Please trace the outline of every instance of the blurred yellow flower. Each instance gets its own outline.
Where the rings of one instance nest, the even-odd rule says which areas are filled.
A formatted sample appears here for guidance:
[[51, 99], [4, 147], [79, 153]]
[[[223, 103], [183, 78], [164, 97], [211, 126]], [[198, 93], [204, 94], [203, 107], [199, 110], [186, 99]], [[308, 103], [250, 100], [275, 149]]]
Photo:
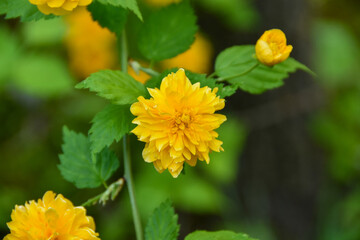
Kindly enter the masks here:
[[37, 5], [38, 9], [43, 13], [47, 15], [51, 14], [58, 15], [63, 15], [67, 14], [71, 12], [76, 8], [81, 6], [85, 6], [89, 5], [92, 1], [93, 0], [29, 0], [31, 4]]
[[211, 43], [205, 36], [200, 33], [197, 33], [194, 43], [191, 45], [190, 49], [183, 53], [173, 58], [162, 61], [160, 65], [162, 69], [168, 69], [176, 67], [182, 67], [193, 72], [200, 73], [209, 73], [211, 69], [212, 60], [214, 51]]
[[[130, 75], [136, 80], [144, 84], [151, 78], [151, 76], [143, 71], [139, 71], [139, 73], [135, 72], [133, 68], [129, 65], [132, 65], [130, 64], [129, 63], [127, 71], [129, 75]], [[142, 66], [148, 66], [148, 63], [141, 61], [136, 61]], [[131, 59], [130, 62], [132, 61]]]
[[93, 20], [90, 13], [85, 9], [78, 9], [72, 14], [67, 16], [66, 20], [69, 26], [68, 32], [65, 37], [65, 44], [68, 51], [70, 66], [77, 76], [81, 78], [86, 78], [92, 73], [105, 69], [110, 69], [115, 67], [117, 62], [116, 47], [116, 39], [115, 35], [107, 29], [100, 26], [97, 22]]
[[182, 1], [180, 0], [145, 0], [145, 1], [148, 5], [153, 6], [160, 7], [169, 5], [173, 3], [178, 3]]
[[208, 87], [201, 88], [199, 83], [192, 84], [186, 76], [184, 69], [180, 69], [175, 73], [171, 73], [161, 81], [160, 89], [156, 89], [147, 88], [152, 98], [148, 99], [140, 96], [137, 102], [132, 105], [130, 109], [133, 115], [137, 116], [132, 123], [139, 125], [131, 131], [137, 136], [139, 140], [146, 143], [143, 153], [143, 157], [146, 162], [153, 163], [156, 170], [160, 173], [167, 169], [175, 179], [179, 175], [183, 168], [185, 162], [191, 166], [195, 166], [198, 160], [210, 162], [209, 152], [214, 151], [218, 152], [223, 150], [221, 141], [217, 140], [218, 134], [214, 131], [226, 120], [226, 116], [214, 113], [215, 111], [223, 109], [225, 105], [225, 101], [218, 96], [216, 96], [217, 88], [212, 89]]
[[264, 64], [268, 66], [272, 66], [286, 60], [289, 56], [293, 48], [291, 45], [287, 45], [287, 40], [285, 34], [281, 30], [277, 29], [270, 29], [272, 30], [265, 31], [263, 35], [260, 37], [255, 46], [256, 55], [259, 61]]
[[34, 200], [19, 206], [16, 205], [11, 215], [12, 222], [6, 223], [10, 229], [11, 233], [5, 236], [4, 240], [54, 240], [71, 239], [94, 240], [99, 240], [98, 235], [95, 231], [95, 225], [92, 217], [86, 216], [86, 210], [82, 207], [74, 207], [71, 202], [60, 194], [57, 195], [51, 191], [47, 191], [42, 198], [35, 202]]

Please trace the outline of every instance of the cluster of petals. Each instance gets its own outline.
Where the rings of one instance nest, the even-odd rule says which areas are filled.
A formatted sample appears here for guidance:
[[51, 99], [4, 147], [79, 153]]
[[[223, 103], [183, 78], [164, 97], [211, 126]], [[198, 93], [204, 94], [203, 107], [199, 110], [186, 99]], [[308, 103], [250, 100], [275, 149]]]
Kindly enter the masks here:
[[221, 146], [222, 142], [217, 139], [218, 135], [214, 130], [218, 128], [226, 119], [225, 115], [215, 114], [215, 111], [223, 109], [225, 105], [225, 101], [216, 95], [218, 88], [212, 89], [206, 86], [201, 88], [199, 83], [191, 84], [190, 80], [187, 78], [183, 69], [179, 69], [176, 73], [171, 73], [161, 81], [160, 89], [156, 89], [147, 88], [152, 98], [146, 99], [140, 95], [137, 102], [132, 105], [130, 110], [136, 117], [132, 123], [139, 125], [131, 131], [141, 140], [146, 143], [143, 152], [143, 157], [146, 162], [153, 163], [155, 168], [158, 172], [162, 172], [167, 169], [175, 179], [179, 175], [183, 168], [185, 162], [191, 166], [196, 166], [197, 160], [210, 162], [209, 154], [212, 150], [218, 152], [224, 150]]
[[86, 210], [82, 207], [74, 207], [71, 202], [60, 194], [57, 195], [51, 191], [47, 191], [42, 198], [37, 201], [31, 201], [20, 206], [16, 206], [11, 215], [12, 221], [7, 224], [10, 229], [10, 233], [3, 240], [85, 240], [99, 240], [98, 235], [95, 231], [95, 225], [92, 217], [86, 216]]
[[287, 40], [285, 34], [281, 30], [277, 29], [270, 29], [272, 30], [265, 31], [263, 35], [259, 38], [255, 46], [256, 55], [259, 61], [264, 64], [268, 66], [272, 66], [281, 62], [285, 61], [289, 56], [293, 48], [291, 45], [287, 45]]
[[63, 15], [67, 14], [71, 12], [78, 7], [85, 6], [89, 5], [92, 1], [93, 0], [29, 0], [31, 4], [37, 5], [38, 9], [43, 13], [47, 15], [51, 14], [58, 15]]

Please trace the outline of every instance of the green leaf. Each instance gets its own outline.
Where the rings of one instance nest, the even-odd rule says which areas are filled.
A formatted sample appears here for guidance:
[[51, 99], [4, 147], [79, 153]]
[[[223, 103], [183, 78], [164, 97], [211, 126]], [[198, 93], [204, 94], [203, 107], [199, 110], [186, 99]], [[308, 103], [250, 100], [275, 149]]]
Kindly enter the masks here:
[[224, 77], [233, 76], [246, 71], [254, 65], [258, 63], [258, 62], [255, 56], [255, 47], [252, 45], [245, 45], [243, 46], [234, 46], [226, 49], [219, 54], [216, 59], [215, 66], [215, 71], [218, 76]]
[[186, 71], [186, 76], [188, 77], [192, 84], [198, 82], [200, 83], [200, 87], [208, 86], [209, 87], [212, 89], [216, 87], [218, 88], [218, 90], [217, 95], [218, 95], [222, 98], [233, 95], [236, 91], [236, 87], [230, 86], [226, 86], [225, 88], [224, 84], [220, 83], [217, 82], [216, 79], [206, 77], [206, 74], [203, 74], [193, 73], [189, 71]]
[[145, 22], [139, 34], [138, 45], [140, 51], [148, 60], [158, 61], [173, 57], [187, 50], [195, 40], [195, 34], [198, 28], [196, 24], [196, 17], [191, 6], [188, 2], [183, 2], [183, 3], [171, 5], [165, 8], [163, 8], [151, 14]]
[[185, 237], [185, 240], [255, 240], [254, 238], [250, 238], [248, 235], [240, 233], [236, 233], [229, 231], [222, 230], [222, 231], [213, 232], [201, 231], [196, 231], [192, 233]]
[[62, 146], [63, 153], [59, 155], [60, 161], [58, 167], [65, 179], [70, 182], [74, 183], [77, 188], [93, 188], [97, 187], [103, 183], [116, 171], [119, 166], [119, 162], [115, 154], [106, 148], [100, 153], [93, 157], [90, 150], [91, 144], [88, 138], [84, 135], [70, 130], [64, 126], [63, 131], [64, 144]]
[[289, 58], [283, 62], [271, 67], [266, 66], [258, 62], [255, 56], [255, 49], [253, 45], [247, 45], [245, 46], [235, 46], [227, 49], [220, 53], [216, 60], [215, 66], [215, 70], [218, 76], [223, 79], [228, 79], [228, 82], [237, 87], [245, 91], [255, 94], [259, 94], [267, 90], [282, 86], [283, 84], [283, 80], [289, 76], [289, 73], [294, 73], [298, 68], [314, 75], [314, 73], [304, 65], [292, 58]]
[[115, 33], [120, 34], [125, 26], [127, 15], [127, 11], [123, 7], [119, 6], [118, 7], [106, 4], [102, 4], [99, 2], [94, 1], [91, 5], [88, 6], [88, 9], [91, 13], [93, 19], [99, 23], [102, 27], [106, 27], [107, 28], [111, 31]]
[[104, 108], [101, 112], [97, 113], [92, 121], [92, 126], [89, 131], [89, 137], [92, 144], [92, 152], [96, 153], [100, 152], [103, 148], [112, 144], [114, 140], [118, 142], [121, 138], [133, 128], [131, 122], [134, 117], [130, 112], [130, 105], [114, 105], [110, 104]]
[[[35, 21], [41, 19], [49, 19], [55, 17], [54, 15], [46, 15], [42, 13], [38, 10], [37, 6], [32, 4], [27, 0], [1, 0], [6, 2], [8, 3], [1, 3], [5, 6], [6, 4], [6, 14], [5, 19], [15, 18], [20, 17], [21, 22], [31, 21]], [[5, 12], [1, 10], [1, 14]]]
[[54, 56], [36, 55], [24, 55], [16, 61], [16, 68], [12, 69], [13, 84], [19, 89], [30, 95], [43, 98], [58, 96], [66, 93], [71, 90], [74, 81], [69, 72], [68, 68], [61, 58], [60, 59]]
[[299, 69], [312, 73], [307, 67], [292, 58], [288, 58], [287, 60], [272, 67], [269, 67], [262, 64], [258, 66], [253, 70], [247, 74], [243, 76], [237, 77], [229, 80], [228, 82], [236, 86], [245, 91], [255, 94], [259, 94], [267, 90], [279, 87], [283, 85], [283, 80], [289, 76], [289, 73], [292, 73]]
[[167, 201], [162, 203], [159, 207], [155, 209], [153, 213], [150, 217], [147, 224], [145, 231], [145, 240], [176, 240], [179, 234], [178, 216], [176, 215], [173, 207], [172, 206], [171, 201]]
[[135, 80], [128, 74], [120, 71], [107, 70], [103, 70], [92, 74], [86, 79], [80, 83], [75, 86], [79, 89], [88, 88], [90, 91], [97, 92], [98, 95], [102, 97], [112, 101], [113, 103], [121, 105], [130, 104], [136, 101], [139, 96], [145, 96], [146, 92], [144, 85], [139, 82]]
[[140, 20], [143, 20], [142, 15], [140, 11], [136, 0], [98, 0], [100, 3], [113, 5], [114, 6], [119, 6], [124, 8], [127, 9], [131, 10]]
[[230, 85], [223, 87], [223, 88], [221, 92], [221, 98], [223, 98], [231, 96], [236, 93], [237, 87], [232, 85]]

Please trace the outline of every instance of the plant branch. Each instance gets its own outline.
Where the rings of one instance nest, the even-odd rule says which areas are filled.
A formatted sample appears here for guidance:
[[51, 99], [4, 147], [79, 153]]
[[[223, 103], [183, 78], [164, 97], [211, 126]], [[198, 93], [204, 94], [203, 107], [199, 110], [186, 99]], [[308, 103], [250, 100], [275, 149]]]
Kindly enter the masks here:
[[[138, 240], [143, 240], [143, 233], [141, 221], [136, 202], [132, 173], [131, 166], [130, 148], [127, 135], [124, 135], [123, 140], [124, 167], [124, 175], [125, 179], [128, 189], [131, 206], [132, 207], [133, 221], [135, 226], [136, 238]], [[123, 72], [127, 73], [128, 57], [128, 53], [126, 35], [125, 29], [124, 28], [121, 38], [121, 67]]]

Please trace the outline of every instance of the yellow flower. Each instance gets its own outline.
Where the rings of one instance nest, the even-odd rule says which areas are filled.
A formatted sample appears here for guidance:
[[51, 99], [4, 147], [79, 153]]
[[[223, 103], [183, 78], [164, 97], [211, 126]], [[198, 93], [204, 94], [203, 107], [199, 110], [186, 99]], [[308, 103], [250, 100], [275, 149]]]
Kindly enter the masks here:
[[74, 207], [71, 202], [60, 194], [56, 196], [56, 194], [51, 191], [47, 191], [42, 198], [37, 201], [31, 201], [20, 206], [16, 205], [11, 215], [12, 222], [6, 223], [10, 229], [11, 233], [5, 236], [4, 240], [68, 240], [72, 239], [85, 240], [99, 240], [98, 235], [95, 231], [95, 225], [92, 217], [86, 216], [86, 210], [82, 207]]
[[115, 51], [116, 39], [115, 35], [107, 29], [100, 26], [97, 22], [92, 19], [90, 12], [85, 9], [78, 9], [73, 14], [66, 16], [66, 21], [69, 26], [65, 39], [65, 43], [68, 53], [70, 67], [78, 77], [82, 79], [87, 77], [92, 73], [105, 69], [110, 69], [115, 67], [117, 62], [116, 49]]
[[145, 0], [145, 3], [146, 1], [148, 5], [159, 7], [165, 6], [169, 5], [173, 3], [178, 3], [182, 0]]
[[291, 45], [287, 45], [287, 40], [285, 34], [281, 30], [277, 29], [270, 29], [272, 30], [265, 31], [263, 35], [260, 37], [255, 46], [256, 55], [259, 61], [264, 64], [268, 66], [272, 66], [286, 60], [289, 56], [293, 48]]
[[175, 73], [171, 73], [163, 79], [161, 84], [160, 89], [156, 89], [147, 88], [152, 98], [148, 99], [140, 96], [137, 102], [132, 105], [130, 109], [133, 115], [137, 116], [132, 123], [139, 125], [131, 132], [137, 135], [139, 140], [146, 143], [143, 153], [143, 157], [146, 162], [153, 163], [156, 170], [160, 173], [167, 169], [175, 179], [179, 175], [183, 168], [185, 162], [192, 166], [196, 166], [197, 160], [210, 162], [209, 152], [214, 151], [218, 152], [223, 151], [222, 142], [216, 139], [218, 135], [214, 130], [218, 128], [227, 118], [223, 115], [214, 113], [215, 111], [223, 109], [225, 105], [225, 101], [218, 96], [216, 96], [217, 88], [212, 89], [208, 87], [200, 87], [199, 83], [192, 84], [186, 76], [184, 69], [180, 69]]
[[211, 69], [211, 66], [213, 54], [213, 48], [211, 43], [206, 37], [199, 33], [196, 36], [195, 40], [190, 49], [179, 55], [173, 58], [166, 60], [162, 61], [160, 64], [163, 69], [168, 69], [176, 67], [182, 67], [193, 72], [202, 73], [209, 73]]
[[43, 13], [47, 15], [51, 14], [58, 15], [63, 15], [67, 14], [71, 12], [76, 8], [81, 6], [85, 6], [89, 5], [92, 1], [93, 0], [29, 0], [31, 4], [37, 5], [38, 9]]

